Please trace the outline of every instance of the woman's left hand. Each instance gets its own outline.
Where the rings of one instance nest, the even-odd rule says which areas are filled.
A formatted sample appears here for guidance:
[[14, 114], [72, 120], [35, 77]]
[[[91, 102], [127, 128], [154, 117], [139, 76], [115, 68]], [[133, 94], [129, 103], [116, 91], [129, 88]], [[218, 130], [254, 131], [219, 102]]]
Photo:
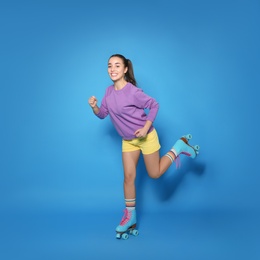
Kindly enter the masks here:
[[147, 134], [147, 131], [143, 128], [136, 130], [135, 133], [134, 133], [137, 138], [145, 138]]

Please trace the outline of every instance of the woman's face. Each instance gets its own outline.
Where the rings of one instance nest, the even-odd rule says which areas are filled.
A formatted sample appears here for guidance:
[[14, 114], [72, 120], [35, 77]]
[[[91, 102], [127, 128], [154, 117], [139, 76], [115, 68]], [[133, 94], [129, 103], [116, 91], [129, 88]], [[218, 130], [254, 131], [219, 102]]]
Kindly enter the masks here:
[[123, 79], [124, 79], [125, 74], [127, 71], [127, 67], [125, 67], [122, 59], [118, 57], [111, 57], [108, 62], [108, 73], [110, 77], [113, 82], [122, 80]]

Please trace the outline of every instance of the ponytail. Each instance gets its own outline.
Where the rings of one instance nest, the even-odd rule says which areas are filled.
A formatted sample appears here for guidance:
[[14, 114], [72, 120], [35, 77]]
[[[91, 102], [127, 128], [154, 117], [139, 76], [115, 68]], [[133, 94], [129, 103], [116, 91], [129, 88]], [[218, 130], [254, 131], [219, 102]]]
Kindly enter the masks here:
[[123, 55], [119, 54], [115, 54], [111, 56], [110, 55], [110, 59], [112, 57], [118, 57], [122, 59], [124, 64], [124, 66], [128, 68], [127, 72], [125, 74], [125, 79], [126, 81], [131, 83], [135, 86], [137, 86], [137, 84], [134, 74], [133, 65], [130, 59], [126, 59]]

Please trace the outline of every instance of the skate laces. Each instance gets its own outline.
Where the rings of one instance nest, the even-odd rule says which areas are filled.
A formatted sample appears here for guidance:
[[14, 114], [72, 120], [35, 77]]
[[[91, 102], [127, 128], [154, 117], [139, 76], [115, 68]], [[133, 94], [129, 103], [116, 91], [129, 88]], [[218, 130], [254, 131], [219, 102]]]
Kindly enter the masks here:
[[[180, 156], [178, 156], [175, 158], [176, 168], [177, 169], [179, 169], [181, 167], [181, 163]], [[182, 152], [179, 154], [183, 154], [190, 157], [192, 155], [190, 153], [186, 152]]]
[[124, 225], [130, 220], [131, 216], [130, 210], [129, 212], [126, 208], [124, 211], [124, 213], [123, 217], [120, 223], [120, 225]]
[[181, 161], [179, 156], [178, 155], [175, 159], [176, 167], [176, 169], [179, 169], [181, 166]]

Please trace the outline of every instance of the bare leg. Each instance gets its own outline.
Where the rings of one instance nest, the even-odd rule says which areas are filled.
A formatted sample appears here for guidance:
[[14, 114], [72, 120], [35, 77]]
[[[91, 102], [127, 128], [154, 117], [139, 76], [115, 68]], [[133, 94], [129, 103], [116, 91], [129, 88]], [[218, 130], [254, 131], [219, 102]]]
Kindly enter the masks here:
[[140, 157], [140, 150], [136, 151], [130, 152], [123, 152], [122, 155], [124, 171], [124, 193], [125, 199], [132, 199], [136, 198], [135, 180], [136, 176], [136, 169], [139, 157]]
[[[143, 155], [146, 168], [148, 173], [151, 178], [158, 178], [165, 173], [167, 169], [171, 166], [172, 162], [172, 161], [169, 157], [165, 156], [164, 156], [160, 158], [159, 151], [157, 151], [151, 154], [145, 154]], [[174, 153], [170, 152], [169, 152], [173, 160], [175, 159], [175, 157]]]

